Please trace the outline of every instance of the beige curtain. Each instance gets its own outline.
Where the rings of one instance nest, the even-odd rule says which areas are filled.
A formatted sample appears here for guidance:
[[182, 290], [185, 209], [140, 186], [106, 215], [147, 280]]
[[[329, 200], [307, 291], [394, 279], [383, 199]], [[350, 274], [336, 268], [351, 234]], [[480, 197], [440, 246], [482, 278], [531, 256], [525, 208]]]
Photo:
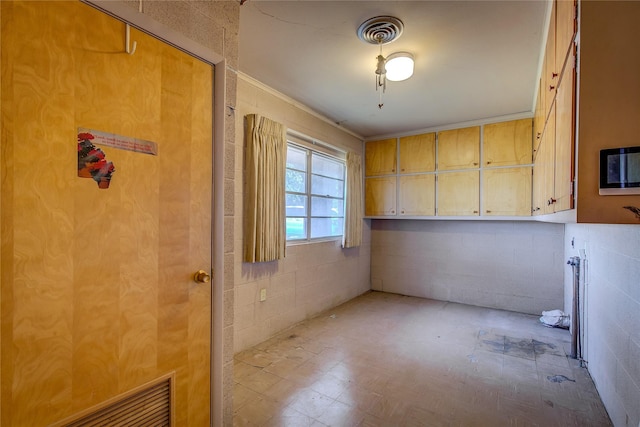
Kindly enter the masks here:
[[246, 115], [246, 147], [244, 213], [244, 260], [251, 263], [270, 261], [284, 258], [286, 244], [285, 181], [286, 159], [287, 146], [286, 141], [286, 128], [281, 124], [256, 114]]
[[353, 152], [348, 152], [346, 156], [346, 183], [347, 187], [346, 191], [345, 214], [345, 227], [343, 239], [343, 247], [347, 248], [360, 246], [362, 239], [362, 218], [363, 214], [362, 205], [363, 194], [362, 183], [362, 163], [361, 156]]

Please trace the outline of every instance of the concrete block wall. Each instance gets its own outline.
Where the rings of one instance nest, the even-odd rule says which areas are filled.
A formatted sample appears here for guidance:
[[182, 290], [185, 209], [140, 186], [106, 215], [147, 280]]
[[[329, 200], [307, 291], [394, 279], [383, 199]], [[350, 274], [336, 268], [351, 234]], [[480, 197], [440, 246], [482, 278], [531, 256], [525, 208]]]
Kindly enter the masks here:
[[[328, 309], [354, 298], [370, 289], [370, 232], [368, 220], [363, 220], [363, 244], [360, 248], [342, 249], [340, 240], [288, 245], [285, 260], [253, 264], [243, 262], [242, 258], [244, 131], [244, 117], [248, 114], [260, 114], [284, 124], [289, 128], [340, 148], [362, 154], [363, 146], [361, 140], [315, 115], [304, 107], [245, 76], [240, 76], [237, 89], [238, 93], [236, 116], [235, 184], [234, 265], [234, 350], [238, 352], [264, 341], [283, 330]], [[261, 289], [266, 289], [266, 301], [260, 301]]]
[[[305, 319], [310, 318], [325, 310], [332, 308], [369, 290], [369, 269], [368, 250], [352, 249], [342, 250], [339, 241], [326, 242], [291, 246], [287, 248], [287, 256], [284, 260], [256, 265], [242, 263], [239, 281], [236, 285], [235, 300], [235, 341], [236, 351], [240, 351], [264, 341], [279, 332]], [[267, 300], [261, 302], [259, 297], [261, 289], [266, 289]]]
[[[640, 225], [615, 225], [567, 224], [565, 232], [566, 259], [572, 256], [586, 257], [586, 264], [582, 261], [584, 291], [580, 298], [585, 305], [585, 338], [583, 346], [583, 356], [600, 395], [613, 422], [616, 427], [638, 427], [640, 423]], [[573, 281], [570, 269], [567, 269], [567, 276], [565, 280], [566, 310], [571, 306]]]
[[563, 309], [563, 225], [520, 221], [373, 220], [372, 225], [372, 289], [382, 291], [534, 314], [539, 314], [544, 310]]

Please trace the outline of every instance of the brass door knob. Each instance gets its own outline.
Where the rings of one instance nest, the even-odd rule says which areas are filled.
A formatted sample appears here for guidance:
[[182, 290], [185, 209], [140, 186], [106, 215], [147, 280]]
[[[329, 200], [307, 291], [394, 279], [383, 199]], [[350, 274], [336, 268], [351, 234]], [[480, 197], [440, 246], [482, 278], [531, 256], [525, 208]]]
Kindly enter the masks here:
[[194, 274], [194, 281], [198, 283], [208, 283], [211, 279], [211, 278], [210, 274], [203, 270], [200, 270]]

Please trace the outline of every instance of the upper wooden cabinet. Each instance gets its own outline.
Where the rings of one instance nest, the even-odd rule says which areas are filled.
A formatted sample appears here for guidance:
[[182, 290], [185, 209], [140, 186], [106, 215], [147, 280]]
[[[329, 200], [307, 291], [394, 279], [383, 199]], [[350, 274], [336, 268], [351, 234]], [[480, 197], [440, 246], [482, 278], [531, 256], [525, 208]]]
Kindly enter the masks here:
[[544, 118], [548, 117], [555, 95], [559, 75], [559, 71], [556, 66], [555, 44], [556, 32], [555, 24], [556, 20], [555, 5], [552, 9], [547, 41], [543, 65], [541, 80], [542, 91], [541, 93], [543, 105]]
[[416, 175], [399, 176], [399, 193], [398, 197], [399, 215], [424, 216], [431, 216], [435, 215], [435, 174], [420, 174]]
[[[376, 217], [478, 216], [502, 216], [531, 215], [531, 175], [533, 122], [530, 118], [438, 132], [367, 142], [365, 148], [365, 215]], [[484, 193], [482, 210], [480, 195]]]
[[430, 172], [435, 170], [435, 133], [424, 134], [404, 137], [399, 139], [400, 162], [400, 173]]
[[365, 176], [387, 175], [396, 173], [397, 167], [397, 159], [396, 138], [367, 142], [365, 146]]
[[556, 0], [553, 4], [545, 55], [538, 102], [541, 112], [537, 108], [534, 120], [534, 151], [535, 159], [533, 176], [532, 205], [532, 215], [549, 214], [574, 208], [575, 106], [575, 49], [573, 42], [576, 30], [577, 9], [575, 0]]
[[437, 211], [438, 216], [479, 216], [479, 171], [464, 171], [462, 172], [451, 172], [438, 174]]
[[483, 129], [483, 164], [487, 167], [528, 164], [532, 163], [532, 119], [517, 120], [485, 125]]
[[527, 216], [531, 215], [531, 199], [532, 167], [499, 168], [483, 171], [483, 215], [498, 216]]
[[556, 0], [556, 13], [555, 60], [556, 66], [561, 72], [565, 65], [567, 59], [570, 53], [577, 25], [577, 6], [575, 0]]
[[438, 133], [438, 157], [437, 170], [451, 170], [479, 168], [480, 146], [480, 126], [473, 127], [443, 131]]
[[572, 65], [566, 68], [558, 89], [556, 100], [552, 107], [539, 149], [536, 154], [534, 168], [532, 211], [533, 215], [549, 214], [574, 208], [574, 181], [575, 171], [574, 167], [575, 145], [575, 119], [573, 106], [575, 98], [575, 69]]
[[536, 155], [534, 167], [534, 184], [532, 203], [532, 212], [535, 215], [548, 214], [554, 213], [556, 200], [555, 191], [555, 179], [556, 163], [555, 159], [556, 147], [555, 137], [556, 133], [556, 107], [554, 103], [552, 108], [542, 140], [540, 147]]
[[574, 186], [575, 170], [574, 166], [575, 148], [575, 117], [574, 113], [575, 93], [575, 56], [571, 55], [566, 67], [556, 95], [555, 110], [555, 165], [554, 188], [554, 212], [572, 209], [574, 205]]
[[365, 180], [365, 216], [373, 216], [396, 215], [396, 176], [383, 177], [369, 178]]
[[550, 195], [553, 191], [553, 171], [552, 146], [547, 142], [549, 137], [550, 133], [545, 133], [536, 155], [533, 170], [532, 195], [532, 215], [540, 215], [548, 213], [551, 208], [548, 202]]
[[533, 133], [532, 138], [533, 142], [532, 149], [534, 157], [538, 149], [542, 138], [542, 134], [544, 129], [546, 118], [543, 111], [544, 107], [542, 97], [542, 85], [539, 84], [533, 121]]

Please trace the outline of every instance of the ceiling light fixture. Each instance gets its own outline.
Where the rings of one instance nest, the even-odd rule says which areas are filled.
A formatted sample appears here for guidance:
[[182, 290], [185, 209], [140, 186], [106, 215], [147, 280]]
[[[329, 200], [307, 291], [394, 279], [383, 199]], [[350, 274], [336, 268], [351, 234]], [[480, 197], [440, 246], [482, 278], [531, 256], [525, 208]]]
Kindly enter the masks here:
[[385, 63], [386, 73], [386, 78], [391, 81], [402, 81], [411, 77], [414, 69], [414, 62], [413, 55], [407, 52], [397, 52], [388, 56]]
[[408, 79], [413, 74], [414, 64], [413, 55], [407, 52], [399, 52], [391, 54], [386, 58], [382, 55], [382, 45], [387, 44], [397, 39], [403, 33], [403, 24], [401, 20], [397, 18], [389, 16], [379, 16], [367, 20], [358, 27], [357, 34], [360, 39], [367, 43], [379, 45], [379, 54], [376, 59], [377, 63], [375, 72], [376, 78], [376, 91], [379, 91], [379, 108], [383, 108], [382, 95], [386, 89], [386, 81], [400, 81]]

